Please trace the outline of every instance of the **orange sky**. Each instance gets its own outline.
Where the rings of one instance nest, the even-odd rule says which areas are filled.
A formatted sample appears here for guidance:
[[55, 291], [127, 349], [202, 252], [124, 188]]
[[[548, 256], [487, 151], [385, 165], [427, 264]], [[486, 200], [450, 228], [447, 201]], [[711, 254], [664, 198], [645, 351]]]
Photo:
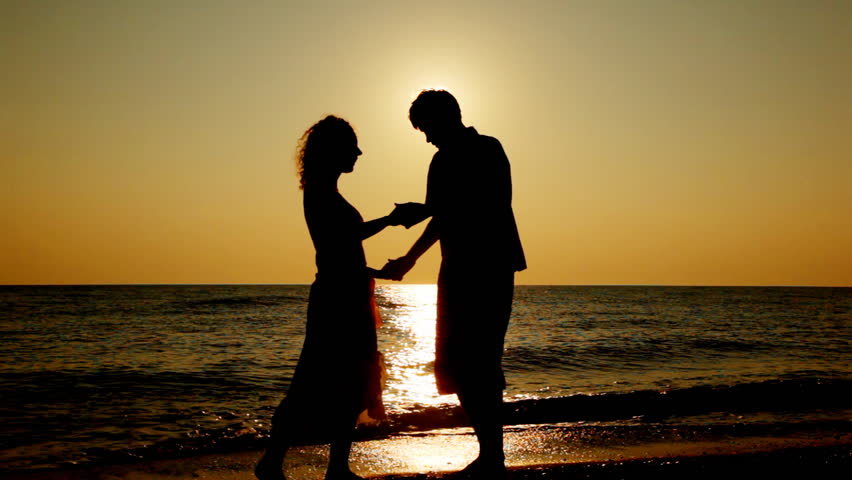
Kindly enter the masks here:
[[[300, 2], [80, 1], [4, 2], [0, 9], [0, 53], [3, 61], [0, 154], [0, 284], [129, 283], [309, 283], [314, 275], [313, 252], [304, 222], [292, 158], [297, 138], [325, 113], [341, 115], [355, 125], [364, 155], [340, 189], [367, 219], [388, 213], [394, 202], [423, 201], [428, 163], [434, 150], [407, 121], [407, 106], [421, 88], [444, 86], [458, 96], [466, 123], [501, 140], [513, 165], [516, 213], [531, 268], [518, 275], [518, 284], [852, 285], [852, 59], [852, 3], [823, 1], [685, 1], [433, 2]], [[372, 267], [403, 254], [422, 228], [390, 230], [364, 244]], [[439, 255], [434, 248], [408, 276], [411, 283], [434, 283]]]

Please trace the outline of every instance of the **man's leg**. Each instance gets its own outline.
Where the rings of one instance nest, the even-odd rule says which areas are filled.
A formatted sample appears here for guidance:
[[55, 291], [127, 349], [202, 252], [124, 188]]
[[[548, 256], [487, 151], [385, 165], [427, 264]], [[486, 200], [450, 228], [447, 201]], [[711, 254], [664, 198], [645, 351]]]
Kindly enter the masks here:
[[471, 389], [461, 389], [458, 395], [461, 405], [468, 417], [479, 442], [480, 452], [475, 462], [477, 466], [490, 470], [504, 468], [505, 456], [503, 446], [502, 397], [502, 390], [469, 388]]
[[[478, 360], [486, 362], [477, 367], [476, 381], [458, 384], [458, 395], [461, 405], [467, 414], [480, 445], [480, 455], [471, 467], [475, 469], [480, 467], [493, 478], [499, 478], [501, 472], [505, 472], [505, 457], [503, 441], [503, 389], [505, 385], [501, 366], [504, 343], [511, 312], [514, 284], [514, 273], [510, 272], [488, 276], [495, 282], [487, 285], [481, 296], [491, 295], [491, 310], [483, 312], [472, 312], [468, 318], [480, 318], [482, 323], [476, 328], [475, 338], [490, 348], [475, 354], [483, 356]], [[494, 375], [491, 382], [481, 384], [478, 380]]]

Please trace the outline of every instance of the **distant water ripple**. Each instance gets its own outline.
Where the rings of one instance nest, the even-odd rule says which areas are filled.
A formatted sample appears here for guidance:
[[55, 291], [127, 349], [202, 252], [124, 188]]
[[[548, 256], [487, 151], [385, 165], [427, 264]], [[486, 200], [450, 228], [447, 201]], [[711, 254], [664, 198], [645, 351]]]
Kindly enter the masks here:
[[[138, 286], [0, 287], [0, 416], [0, 471], [53, 465], [257, 447], [268, 430], [272, 410], [285, 393], [302, 344], [308, 287], [303, 285], [225, 286]], [[508, 383], [507, 423], [546, 423], [570, 421], [681, 422], [770, 422], [817, 422], [848, 418], [852, 329], [852, 288], [586, 287], [518, 286], [504, 359]], [[462, 425], [454, 397], [436, 394], [433, 374], [435, 286], [385, 285], [377, 288], [377, 301], [386, 324], [379, 331], [380, 347], [387, 357], [389, 377], [385, 397], [392, 418], [385, 424], [364, 428], [362, 435]]]

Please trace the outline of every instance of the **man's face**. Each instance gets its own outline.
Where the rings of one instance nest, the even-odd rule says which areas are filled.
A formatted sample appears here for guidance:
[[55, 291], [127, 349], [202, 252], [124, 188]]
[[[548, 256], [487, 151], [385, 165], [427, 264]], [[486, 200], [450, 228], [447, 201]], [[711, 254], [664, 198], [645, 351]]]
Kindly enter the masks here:
[[447, 129], [439, 124], [430, 124], [428, 125], [422, 125], [420, 129], [425, 135], [427, 143], [433, 144], [435, 146], [440, 149], [444, 145], [446, 145], [447, 135]]

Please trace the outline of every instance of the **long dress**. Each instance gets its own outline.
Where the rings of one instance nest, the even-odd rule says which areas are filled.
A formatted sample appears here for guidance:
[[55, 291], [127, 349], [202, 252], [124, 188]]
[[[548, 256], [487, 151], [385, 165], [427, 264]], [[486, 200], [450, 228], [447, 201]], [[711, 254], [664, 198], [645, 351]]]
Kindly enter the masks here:
[[361, 235], [362, 216], [337, 191], [306, 188], [304, 194], [305, 216], [316, 252], [317, 275], [310, 291], [307, 315], [306, 335], [302, 351], [286, 397], [278, 407], [273, 417], [272, 439], [287, 437], [290, 442], [311, 443], [328, 443], [353, 428], [356, 416], [365, 410], [373, 420], [385, 417], [381, 396], [381, 354], [377, 351], [376, 330], [379, 320], [373, 295], [374, 282], [367, 270]]

